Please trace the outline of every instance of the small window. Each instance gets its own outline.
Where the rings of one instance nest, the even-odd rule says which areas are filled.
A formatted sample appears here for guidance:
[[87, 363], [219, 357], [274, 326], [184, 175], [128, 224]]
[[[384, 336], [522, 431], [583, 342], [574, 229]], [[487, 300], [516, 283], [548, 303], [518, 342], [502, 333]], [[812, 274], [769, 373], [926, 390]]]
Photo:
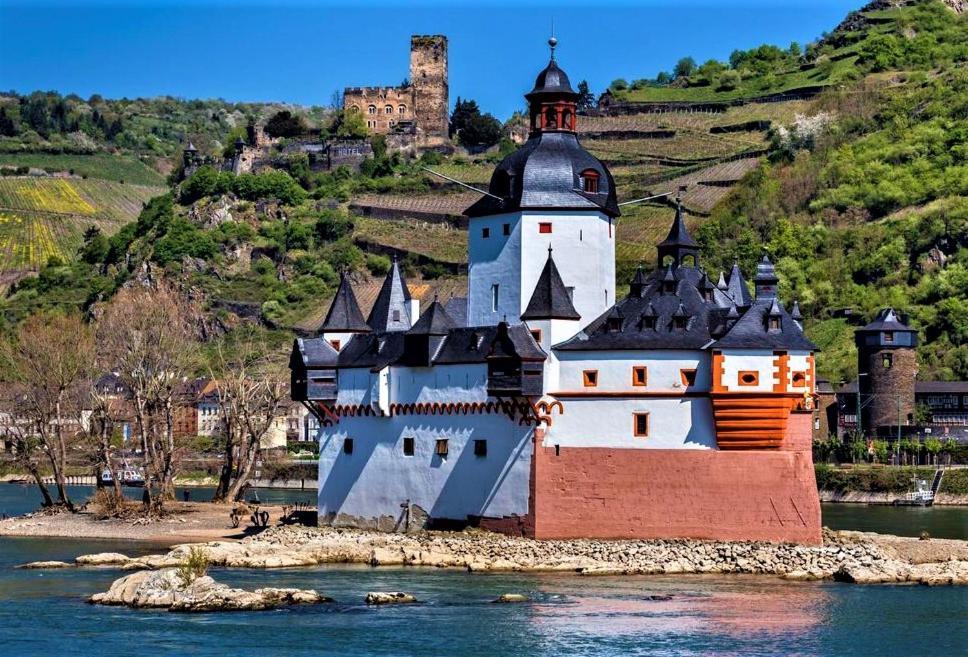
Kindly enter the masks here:
[[672, 321], [673, 328], [677, 330], [686, 330], [688, 323], [688, 317], [674, 317]]
[[511, 234], [511, 226], [509, 223], [505, 223], [504, 225], [503, 223], [503, 235], [508, 236]]
[[634, 366], [632, 373], [632, 382], [633, 386], [643, 387], [647, 385], [647, 367], [643, 366]]
[[490, 236], [490, 229], [489, 227], [486, 227], [482, 228], [482, 237], [485, 238], [489, 238]]
[[368, 108], [368, 113], [372, 115], [377, 113], [377, 109], [375, 105], [369, 105]]
[[654, 316], [646, 316], [642, 318], [642, 324], [644, 329], [655, 330], [657, 326], [657, 318]]
[[583, 191], [589, 193], [598, 193], [599, 183], [599, 173], [592, 169], [588, 169], [581, 174], [580, 178]]
[[385, 113], [389, 115], [392, 114], [393, 114], [393, 107], [389, 105], [388, 104], [385, 108]]
[[404, 105], [400, 105], [398, 109], [398, 111], [400, 115], [404, 115], [406, 112], [406, 106]]
[[497, 312], [499, 303], [499, 284], [496, 283], [492, 285], [492, 312]]
[[892, 368], [893, 362], [893, 354], [884, 354], [883, 358], [882, 363], [883, 368], [888, 369]]
[[329, 342], [332, 347], [336, 350], [338, 351], [341, 347], [341, 341], [339, 340], [330, 340]]
[[770, 317], [768, 322], [769, 330], [774, 331], [779, 331], [781, 328], [781, 321], [779, 317]]
[[415, 439], [412, 437], [404, 437], [403, 442], [403, 454], [406, 456], [413, 456], [415, 451]]
[[694, 386], [696, 381], [696, 369], [680, 369], [680, 374], [682, 385], [687, 386]]
[[435, 454], [440, 457], [445, 458], [448, 454], [448, 439], [437, 439], [435, 446]]
[[348, 455], [353, 454], [354, 442], [352, 438], [345, 438], [343, 442], [343, 452]]
[[892, 331], [887, 331], [883, 332], [883, 339], [885, 343], [893, 343], [894, 341], [894, 332]]
[[596, 387], [598, 384], [598, 370], [583, 370], [583, 383], [585, 387]]
[[482, 439], [474, 439], [474, 455], [477, 457], [487, 457], [487, 441]]
[[401, 321], [401, 315], [400, 310], [396, 309], [394, 309], [391, 314], [393, 322], [397, 322]]
[[649, 413], [634, 413], [634, 437], [648, 437], [649, 433]]
[[806, 373], [802, 371], [794, 372], [792, 376], [792, 385], [795, 387], [804, 387], [806, 384]]
[[539, 222], [539, 234], [548, 234], [552, 233], [552, 223], [548, 222]]
[[533, 329], [529, 331], [535, 342], [540, 344], [542, 336], [542, 333], [540, 329]]
[[758, 385], [758, 371], [740, 371], [738, 374], [738, 383], [742, 386], [754, 386]]

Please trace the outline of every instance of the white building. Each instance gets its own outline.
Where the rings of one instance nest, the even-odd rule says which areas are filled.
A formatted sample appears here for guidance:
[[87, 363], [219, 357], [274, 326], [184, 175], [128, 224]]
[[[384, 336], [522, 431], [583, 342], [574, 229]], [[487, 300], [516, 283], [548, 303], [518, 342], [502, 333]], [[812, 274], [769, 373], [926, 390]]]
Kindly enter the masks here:
[[[624, 300], [615, 298], [615, 222], [620, 215], [613, 178], [605, 166], [581, 147], [575, 128], [577, 95], [553, 57], [528, 95], [532, 136], [494, 170], [487, 195], [469, 208], [469, 277], [467, 302], [433, 303], [420, 315], [395, 262], [371, 315], [365, 322], [345, 276], [317, 338], [297, 340], [292, 354], [293, 398], [307, 402], [320, 421], [319, 522], [390, 529], [475, 524], [536, 536], [731, 536], [743, 531], [730, 516], [739, 507], [750, 515], [750, 538], [819, 541], [819, 504], [796, 420], [790, 412], [809, 404], [814, 389], [813, 346], [802, 334], [798, 309], [789, 314], [776, 297], [777, 276], [766, 257], [758, 268], [752, 297], [738, 267], [714, 284], [700, 266], [699, 247], [688, 232], [679, 206], [667, 238], [658, 245], [659, 268], [650, 274], [639, 269]], [[746, 487], [734, 485], [737, 469], [750, 470]], [[672, 472], [673, 479], [662, 488], [652, 482]]]

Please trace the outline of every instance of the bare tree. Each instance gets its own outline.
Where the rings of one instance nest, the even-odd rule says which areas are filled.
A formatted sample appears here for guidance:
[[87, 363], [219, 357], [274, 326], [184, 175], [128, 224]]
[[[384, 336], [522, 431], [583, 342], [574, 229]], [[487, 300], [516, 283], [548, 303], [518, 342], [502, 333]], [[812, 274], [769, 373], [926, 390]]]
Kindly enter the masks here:
[[288, 394], [285, 369], [286, 363], [280, 351], [272, 348], [251, 329], [233, 344], [219, 343], [211, 360], [210, 373], [216, 384], [217, 397], [224, 431], [224, 459], [213, 501], [234, 501], [240, 499], [251, 474], [262, 441], [276, 420], [284, 399]]
[[94, 368], [94, 342], [91, 330], [78, 315], [38, 314], [29, 317], [19, 325], [11, 338], [3, 344], [3, 356], [16, 389], [18, 414], [27, 420], [23, 445], [28, 456], [33, 446], [40, 449], [51, 467], [59, 503], [74, 511], [74, 507], [66, 489], [66, 471], [69, 451], [82, 431], [83, 389]]
[[146, 474], [146, 498], [152, 512], [161, 512], [165, 500], [174, 499], [174, 476], [178, 465], [174, 431], [176, 390], [183, 379], [191, 372], [197, 356], [197, 345], [193, 338], [191, 305], [166, 283], [160, 283], [154, 288], [133, 287], [120, 290], [107, 309], [97, 328], [98, 342], [102, 350], [102, 361], [112, 363], [121, 380], [128, 389], [137, 431], [140, 437]]
[[123, 496], [121, 477], [114, 466], [113, 449], [111, 441], [113, 431], [123, 413], [123, 405], [116, 392], [100, 385], [98, 379], [92, 379], [88, 390], [90, 413], [88, 424], [88, 434], [94, 447], [95, 462], [96, 466], [95, 471], [100, 486], [102, 472], [107, 471], [110, 475], [113, 486], [113, 492], [116, 500], [121, 500]]

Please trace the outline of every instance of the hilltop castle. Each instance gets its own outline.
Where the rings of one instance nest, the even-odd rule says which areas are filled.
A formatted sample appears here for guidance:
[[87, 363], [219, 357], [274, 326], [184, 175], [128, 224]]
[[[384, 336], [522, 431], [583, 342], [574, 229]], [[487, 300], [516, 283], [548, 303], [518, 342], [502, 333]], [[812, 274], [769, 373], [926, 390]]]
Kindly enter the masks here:
[[551, 59], [528, 94], [530, 136], [525, 144], [496, 167], [486, 195], [468, 209], [469, 275], [467, 298], [433, 303], [420, 313], [395, 263], [370, 314], [365, 320], [345, 276], [317, 337], [296, 340], [291, 357], [293, 399], [305, 402], [319, 420], [319, 523], [392, 529], [474, 525], [541, 538], [675, 538], [820, 542], [820, 510], [811, 454], [811, 412], [815, 387], [814, 346], [803, 334], [797, 304], [788, 311], [777, 295], [777, 276], [768, 258], [758, 264], [752, 294], [738, 265], [714, 281], [701, 266], [699, 246], [687, 229], [681, 206], [677, 207], [668, 235], [657, 247], [659, 268], [635, 273], [627, 297], [615, 299], [615, 223], [620, 216], [614, 180], [607, 167], [581, 147], [576, 131], [576, 92], [554, 58], [554, 39]]
[[411, 37], [410, 58], [410, 75], [405, 84], [397, 87], [348, 87], [344, 90], [343, 111], [363, 113], [370, 134], [410, 136], [418, 147], [442, 146], [448, 142], [449, 104], [447, 37], [442, 35], [415, 35]]

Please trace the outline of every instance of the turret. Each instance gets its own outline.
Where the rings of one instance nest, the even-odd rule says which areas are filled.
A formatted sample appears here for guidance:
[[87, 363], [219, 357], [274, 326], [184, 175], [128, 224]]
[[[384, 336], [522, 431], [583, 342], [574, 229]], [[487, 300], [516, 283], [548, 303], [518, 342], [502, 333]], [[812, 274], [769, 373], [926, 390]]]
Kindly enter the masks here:
[[368, 318], [367, 323], [373, 330], [379, 333], [384, 332], [408, 331], [417, 317], [416, 303], [412, 298], [395, 257]]
[[699, 263], [700, 248], [698, 244], [686, 228], [681, 200], [677, 198], [675, 217], [666, 238], [657, 245], [658, 262], [662, 265], [697, 267]]
[[917, 331], [907, 324], [907, 316], [897, 312], [892, 308], [884, 308], [877, 313], [874, 321], [855, 331], [855, 341], [858, 353], [859, 389], [861, 412], [861, 430], [874, 434], [880, 429], [890, 435], [895, 435], [896, 427], [913, 423], [915, 408], [915, 384], [918, 368], [916, 353], [918, 341]]
[[755, 296], [756, 300], [773, 299], [777, 298], [777, 292], [778, 278], [776, 274], [775, 269], [768, 257], [765, 253], [757, 266], [757, 272], [754, 278]]
[[347, 275], [343, 272], [340, 279], [340, 284], [324, 321], [319, 330], [321, 337], [325, 340], [337, 351], [341, 350], [354, 335], [371, 332], [371, 328], [364, 320]]

